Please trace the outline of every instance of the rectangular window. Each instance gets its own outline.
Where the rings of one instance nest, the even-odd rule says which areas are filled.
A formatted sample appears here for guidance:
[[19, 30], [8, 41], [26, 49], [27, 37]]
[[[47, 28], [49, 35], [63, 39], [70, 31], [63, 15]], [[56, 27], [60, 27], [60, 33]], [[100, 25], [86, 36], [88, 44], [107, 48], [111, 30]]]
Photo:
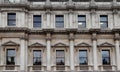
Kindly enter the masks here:
[[34, 50], [33, 53], [33, 65], [41, 65], [42, 62], [40, 61], [42, 61], [41, 57], [42, 59], [42, 55], [41, 50]]
[[64, 28], [64, 16], [62, 15], [56, 15], [56, 19], [55, 17], [56, 21], [55, 25], [56, 27], [57, 28]]
[[78, 28], [86, 28], [86, 16], [84, 15], [78, 15]]
[[103, 28], [108, 28], [108, 16], [106, 15], [100, 15], [100, 27]]
[[56, 65], [65, 65], [65, 55], [64, 50], [56, 50]]
[[33, 27], [36, 28], [41, 28], [41, 15], [34, 15], [33, 18]]
[[8, 13], [8, 26], [15, 26], [16, 24], [16, 13]]
[[102, 64], [105, 65], [110, 65], [110, 51], [108, 50], [102, 50]]
[[79, 65], [87, 65], [88, 63], [87, 50], [79, 50]]
[[7, 54], [6, 59], [6, 64], [9, 65], [15, 65], [15, 59], [16, 53], [15, 49], [7, 49], [7, 51], [6, 56]]

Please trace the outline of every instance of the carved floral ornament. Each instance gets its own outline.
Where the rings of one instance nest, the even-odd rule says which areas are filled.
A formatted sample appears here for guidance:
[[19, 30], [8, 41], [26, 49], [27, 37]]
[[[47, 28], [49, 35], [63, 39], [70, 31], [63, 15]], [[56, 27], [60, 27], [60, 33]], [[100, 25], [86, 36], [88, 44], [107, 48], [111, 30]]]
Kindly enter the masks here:
[[103, 42], [105, 43], [102, 43], [98, 45], [97, 45], [99, 49], [100, 52], [101, 48], [108, 48], [112, 49], [113, 52], [113, 48], [116, 46], [112, 44], [107, 42]]
[[56, 48], [65, 48], [66, 52], [68, 47], [69, 49], [69, 45], [68, 45], [64, 43], [58, 42], [60, 43], [57, 43], [53, 45], [52, 46], [54, 52]]
[[28, 49], [29, 47], [31, 52], [32, 48], [42, 48], [44, 53], [44, 48], [45, 50], [46, 46], [40, 43], [36, 42], [37, 43], [34, 43], [28, 46]]
[[89, 52], [90, 51], [91, 45], [87, 43], [83, 42], [81, 43], [79, 43], [75, 45], [76, 51], [80, 50], [78, 49], [81, 48], [88, 48]]
[[6, 46], [7, 47], [13, 47], [17, 49], [17, 51], [19, 46], [21, 46], [15, 42], [11, 41], [9, 41], [2, 44], [2, 45], [5, 51]]

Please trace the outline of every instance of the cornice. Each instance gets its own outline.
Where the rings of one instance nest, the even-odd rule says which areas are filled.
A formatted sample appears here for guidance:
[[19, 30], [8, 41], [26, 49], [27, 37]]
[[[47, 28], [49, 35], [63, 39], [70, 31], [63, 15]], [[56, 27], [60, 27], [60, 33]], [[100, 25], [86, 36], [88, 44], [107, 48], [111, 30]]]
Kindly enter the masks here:
[[58, 4], [54, 5], [50, 3], [52, 2], [48, 3], [50, 2], [47, 2], [43, 5], [31, 5], [30, 3], [26, 3], [22, 4], [23, 3], [9, 4], [10, 3], [4, 4], [0, 4], [0, 8], [24, 8], [30, 10], [48, 10], [46, 9], [53, 10], [70, 10], [68, 9], [77, 10], [93, 10], [91, 9], [100, 10], [109, 10], [120, 9], [120, 5], [113, 3], [112, 3], [108, 5], [96, 5], [96, 3], [88, 3], [88, 5], [84, 4], [86, 5], [82, 4], [74, 4], [73, 2], [69, 2], [66, 4]]
[[0, 27], [0, 32], [29, 32], [31, 30], [29, 28], [23, 27]]
[[30, 34], [45, 34], [49, 33], [54, 34], [67, 34], [71, 33], [76, 34], [90, 34], [94, 33], [99, 34], [109, 34], [120, 33], [120, 29], [111, 29], [113, 30], [109, 29], [102, 29], [98, 28], [94, 29], [84, 29], [70, 28], [57, 29], [51, 28], [38, 29], [34, 30], [36, 29], [31, 29], [24, 27], [0, 27], [0, 31], [1, 33], [4, 32], [4, 33], [7, 32], [5, 33], [12, 32], [22, 32]]

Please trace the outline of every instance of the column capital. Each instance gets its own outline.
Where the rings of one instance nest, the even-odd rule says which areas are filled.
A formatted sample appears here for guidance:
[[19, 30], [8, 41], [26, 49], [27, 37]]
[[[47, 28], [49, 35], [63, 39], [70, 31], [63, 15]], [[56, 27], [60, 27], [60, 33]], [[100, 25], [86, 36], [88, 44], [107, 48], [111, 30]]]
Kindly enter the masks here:
[[51, 33], [46, 33], [46, 40], [51, 40]]
[[69, 33], [69, 40], [74, 40], [75, 38], [75, 37], [74, 33]]
[[120, 40], [120, 36], [119, 33], [115, 33], [114, 38], [114, 40]]
[[92, 33], [92, 40], [97, 40], [97, 34], [96, 33]]
[[22, 40], [28, 40], [28, 36], [26, 35], [21, 35], [20, 38]]

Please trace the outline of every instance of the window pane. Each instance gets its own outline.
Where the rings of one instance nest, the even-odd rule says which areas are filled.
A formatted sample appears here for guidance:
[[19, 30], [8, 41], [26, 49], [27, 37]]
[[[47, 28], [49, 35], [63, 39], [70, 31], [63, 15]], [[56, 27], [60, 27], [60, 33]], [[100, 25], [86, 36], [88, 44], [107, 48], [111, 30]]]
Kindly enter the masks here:
[[16, 14], [14, 13], [8, 13], [8, 26], [15, 26], [16, 24]]
[[34, 50], [33, 53], [33, 65], [41, 65], [41, 50]]
[[78, 21], [86, 21], [86, 19], [85, 15], [78, 15]]
[[86, 16], [84, 15], [78, 15], [78, 28], [85, 28], [86, 26]]
[[80, 50], [79, 53], [79, 63], [80, 65], [84, 65], [88, 64], [87, 57], [87, 50]]
[[100, 27], [103, 28], [108, 28], [108, 19], [107, 15], [101, 15], [100, 18]]
[[64, 16], [62, 15], [56, 15], [56, 27], [59, 28], [63, 28], [64, 26]]
[[110, 64], [110, 55], [109, 50], [102, 50], [102, 61], [103, 65], [106, 64]]
[[65, 65], [65, 57], [64, 50], [57, 50], [56, 53], [56, 65]]
[[16, 19], [16, 14], [14, 13], [8, 13], [8, 19]]
[[41, 15], [34, 15], [33, 20], [33, 27], [41, 27]]
[[6, 58], [7, 56], [6, 60], [6, 64], [9, 65], [15, 65], [15, 59], [16, 51], [13, 49], [8, 49], [7, 51], [7, 55]]
[[108, 21], [107, 15], [101, 15], [100, 17], [100, 21]]

